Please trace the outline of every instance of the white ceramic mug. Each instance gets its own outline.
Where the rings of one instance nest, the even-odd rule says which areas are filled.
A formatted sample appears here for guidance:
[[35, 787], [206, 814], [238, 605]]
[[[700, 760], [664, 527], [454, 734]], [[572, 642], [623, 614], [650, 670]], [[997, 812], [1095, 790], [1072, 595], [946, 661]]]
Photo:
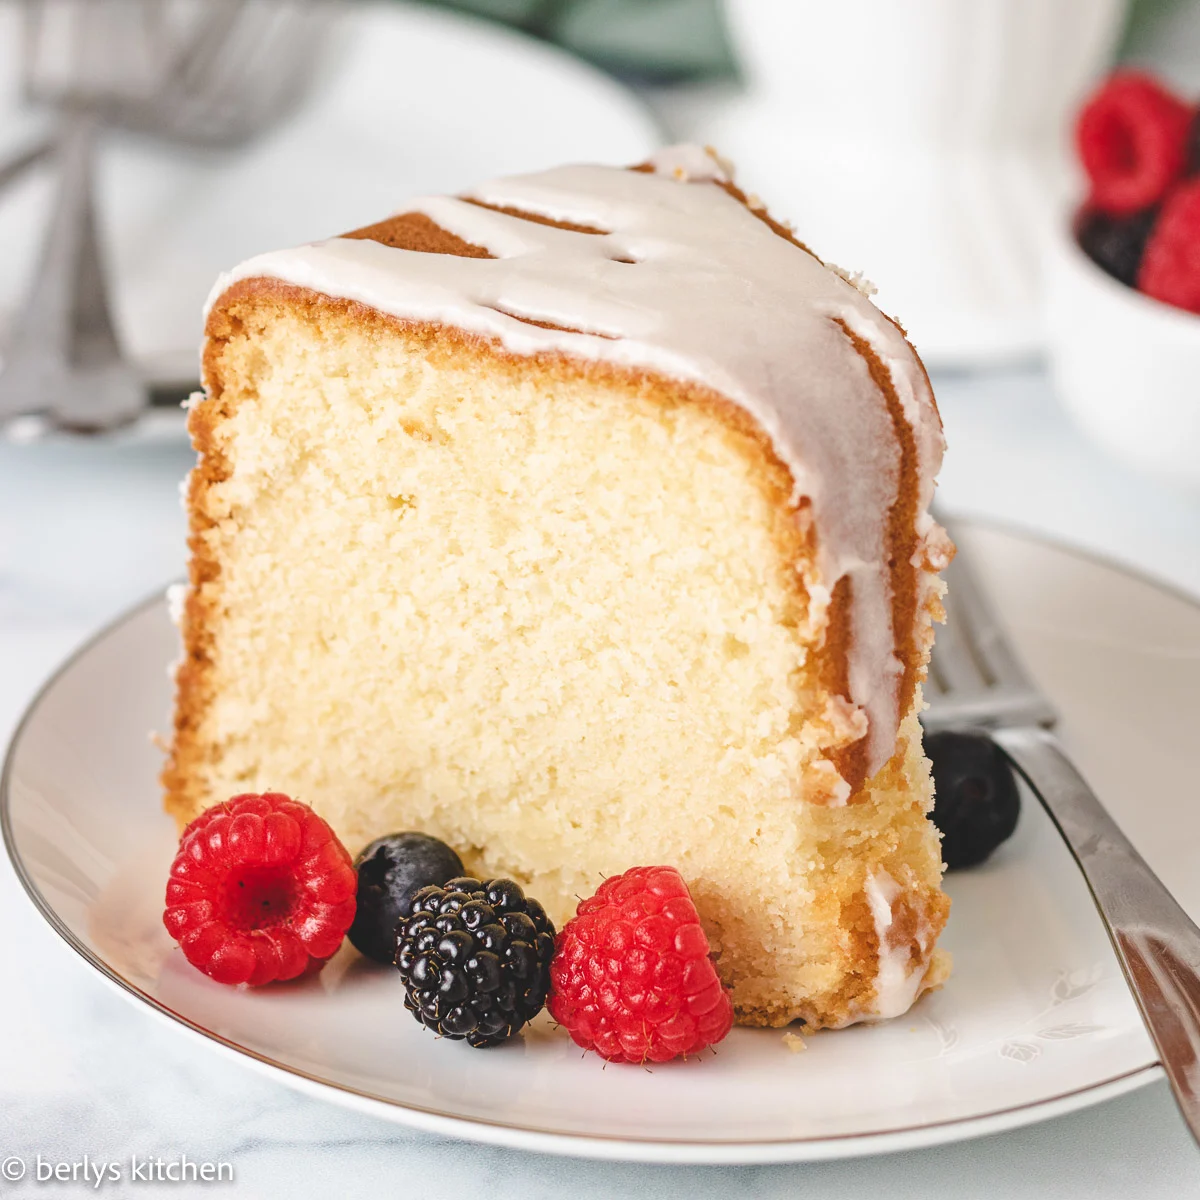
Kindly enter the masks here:
[[800, 123], [828, 122], [844, 137], [911, 142], [950, 149], [1033, 143], [1060, 136], [1085, 86], [1109, 58], [1122, 25], [1127, 0], [726, 0], [726, 18], [751, 88], [787, 107]]
[[1039, 271], [1042, 242], [1070, 187], [1068, 135], [1075, 109], [1091, 83], [1111, 59], [1127, 0], [726, 0], [727, 21], [747, 77], [747, 92], [711, 125], [712, 141], [732, 157], [750, 184], [793, 221], [818, 253], [879, 283], [881, 305], [908, 325], [920, 351], [935, 365], [975, 366], [1029, 355], [1041, 346]]

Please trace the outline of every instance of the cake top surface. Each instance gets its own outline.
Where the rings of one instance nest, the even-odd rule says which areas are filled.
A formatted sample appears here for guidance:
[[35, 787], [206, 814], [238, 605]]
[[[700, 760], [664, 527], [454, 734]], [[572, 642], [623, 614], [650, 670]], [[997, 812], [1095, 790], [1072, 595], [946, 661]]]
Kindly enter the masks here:
[[855, 343], [864, 343], [887, 376], [916, 451], [916, 542], [937, 542], [928, 508], [943, 446], [940, 422], [923, 368], [900, 329], [839, 273], [787, 238], [728, 188], [732, 178], [716, 156], [695, 146], [675, 146], [660, 151], [645, 170], [581, 165], [488, 182], [458, 197], [426, 197], [405, 205], [487, 257], [410, 251], [363, 238], [338, 238], [251, 258], [220, 278], [209, 307], [236, 281], [262, 276], [363, 305], [402, 319], [449, 325], [490, 339], [517, 356], [553, 351], [697, 383], [737, 403], [758, 423], [794, 480], [794, 501], [809, 503], [817, 534], [817, 579], [807, 581], [815, 613], [826, 607], [839, 580], [850, 579], [848, 692], [862, 725], [868, 776], [891, 756], [900, 717], [897, 631], [893, 630], [887, 533], [891, 511], [902, 485], [900, 436], [869, 362]]

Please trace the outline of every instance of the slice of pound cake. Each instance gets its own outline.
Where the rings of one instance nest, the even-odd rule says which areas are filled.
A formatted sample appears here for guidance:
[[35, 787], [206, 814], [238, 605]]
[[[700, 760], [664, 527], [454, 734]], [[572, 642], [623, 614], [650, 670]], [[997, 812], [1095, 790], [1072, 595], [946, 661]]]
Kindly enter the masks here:
[[946, 973], [935, 943], [947, 916], [937, 833], [927, 818], [932, 788], [916, 716], [949, 543], [927, 513], [944, 441], [924, 368], [898, 327], [741, 192], [712, 153], [676, 146], [635, 170], [580, 165], [489, 183], [459, 197], [416, 200], [399, 215], [336, 239], [250, 259], [218, 282], [208, 310], [203, 395], [189, 416], [199, 460], [188, 487], [191, 553], [173, 746], [164, 774], [167, 808], [182, 822], [235, 792], [281, 790], [313, 805], [353, 852], [381, 833], [416, 828], [446, 840], [474, 873], [521, 879], [561, 923], [606, 877], [640, 864], [672, 864], [688, 882], [742, 1023], [832, 1026], [899, 1014]]

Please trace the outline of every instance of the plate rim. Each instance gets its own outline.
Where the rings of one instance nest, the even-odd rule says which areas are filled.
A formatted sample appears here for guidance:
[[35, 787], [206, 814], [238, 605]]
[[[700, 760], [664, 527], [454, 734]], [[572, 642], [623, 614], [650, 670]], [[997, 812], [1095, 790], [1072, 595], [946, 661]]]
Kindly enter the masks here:
[[[30, 698], [9, 739], [0, 773], [0, 836], [16, 876], [32, 905], [60, 938], [126, 1000], [143, 1004], [157, 1018], [203, 1042], [214, 1044], [223, 1055], [318, 1099], [429, 1132], [473, 1141], [563, 1156], [636, 1162], [731, 1164], [808, 1161], [867, 1156], [960, 1141], [1021, 1127], [1097, 1104], [1159, 1080], [1165, 1075], [1158, 1059], [1095, 1083], [1034, 1101], [947, 1120], [870, 1131], [795, 1138], [741, 1139], [713, 1143], [695, 1139], [565, 1132], [457, 1114], [383, 1096], [323, 1078], [260, 1053], [199, 1025], [124, 978], [72, 932], [34, 882], [17, 845], [11, 817], [11, 779], [24, 733], [51, 690], [91, 650], [123, 626], [166, 601], [161, 588], [112, 617], [68, 654]], [[959, 527], [987, 529], [1125, 575], [1200, 611], [1200, 598], [1181, 587], [1106, 554], [1024, 528], [1017, 522], [968, 515], [954, 518]]]

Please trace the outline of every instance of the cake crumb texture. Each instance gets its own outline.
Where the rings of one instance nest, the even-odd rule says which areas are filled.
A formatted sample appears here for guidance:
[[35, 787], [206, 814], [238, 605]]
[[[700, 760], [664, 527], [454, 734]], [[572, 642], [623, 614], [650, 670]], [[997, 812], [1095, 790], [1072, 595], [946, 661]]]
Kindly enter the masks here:
[[[862, 734], [829, 682], [827, 628], [810, 609], [805, 581], [814, 578], [813, 529], [792, 504], [792, 481], [763, 436], [729, 405], [701, 388], [549, 354], [519, 358], [450, 329], [407, 322], [274, 282], [237, 283], [211, 311], [205, 368], [209, 394], [189, 416], [201, 460], [190, 485], [192, 563], [173, 753], [164, 773], [168, 807], [181, 823], [234, 792], [283, 790], [328, 819], [352, 854], [381, 833], [415, 828], [446, 840], [474, 873], [517, 877], [561, 925], [605, 877], [639, 864], [673, 864], [687, 879], [742, 1023], [839, 1026], [871, 1013], [880, 938], [864, 893], [867, 879], [880, 868], [905, 889], [888, 941], [910, 938], [914, 967], [934, 983], [931, 947], [947, 916], [937, 835], [926, 816], [933, 792], [912, 701], [891, 760], [846, 803], [836, 755]], [[923, 653], [937, 589], [929, 589], [914, 643]]]

